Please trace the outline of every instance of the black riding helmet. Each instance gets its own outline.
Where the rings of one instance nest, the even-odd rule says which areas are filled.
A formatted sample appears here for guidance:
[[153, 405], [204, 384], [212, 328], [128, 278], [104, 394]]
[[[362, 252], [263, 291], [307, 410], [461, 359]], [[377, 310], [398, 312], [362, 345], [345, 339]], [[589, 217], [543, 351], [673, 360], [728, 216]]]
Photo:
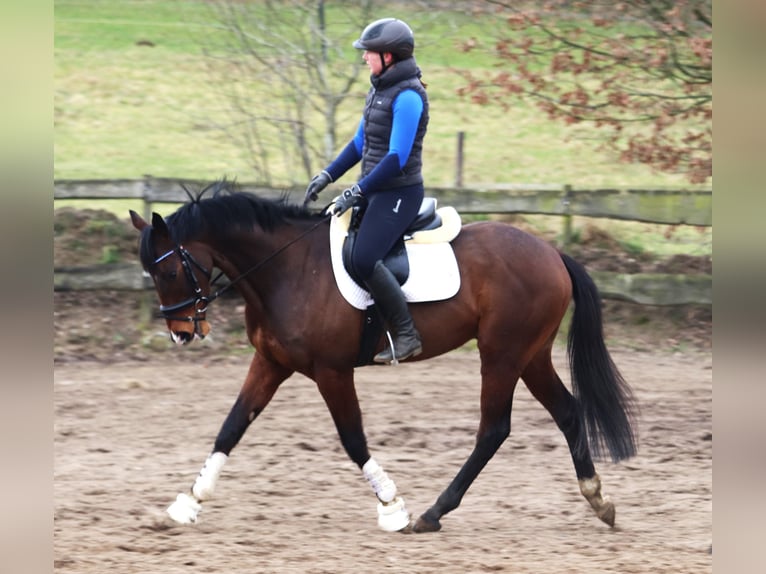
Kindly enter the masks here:
[[375, 52], [382, 54], [389, 51], [397, 62], [412, 57], [414, 50], [414, 36], [412, 31], [406, 23], [395, 18], [385, 18], [373, 22], [364, 29], [359, 39], [353, 43], [354, 48]]

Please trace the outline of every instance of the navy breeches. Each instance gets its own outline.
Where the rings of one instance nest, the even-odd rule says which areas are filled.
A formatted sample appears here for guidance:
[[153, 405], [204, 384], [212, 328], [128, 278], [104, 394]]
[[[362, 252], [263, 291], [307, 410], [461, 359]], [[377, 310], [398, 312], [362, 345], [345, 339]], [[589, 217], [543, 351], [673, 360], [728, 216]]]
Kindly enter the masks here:
[[416, 217], [424, 196], [424, 189], [422, 184], [388, 190], [382, 190], [369, 195], [368, 204], [360, 225], [351, 259], [353, 267], [360, 278], [366, 281], [372, 273], [375, 263], [386, 256], [397, 240]]

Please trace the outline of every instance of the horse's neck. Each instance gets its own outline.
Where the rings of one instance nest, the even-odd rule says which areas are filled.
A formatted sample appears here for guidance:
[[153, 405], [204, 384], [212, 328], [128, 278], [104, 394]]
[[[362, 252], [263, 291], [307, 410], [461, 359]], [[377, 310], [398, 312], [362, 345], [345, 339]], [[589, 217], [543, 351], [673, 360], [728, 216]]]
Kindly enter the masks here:
[[[285, 228], [272, 233], [260, 232], [250, 233], [216, 246], [218, 266], [230, 280], [235, 282], [234, 287], [240, 292], [247, 302], [268, 305], [269, 300], [281, 289], [294, 286], [304, 281], [302, 275], [307, 257], [317, 257], [322, 258], [321, 249], [316, 249], [316, 242], [327, 240], [315, 237], [313, 233], [303, 236], [304, 230], [296, 228]], [[329, 248], [327, 258], [329, 269]]]

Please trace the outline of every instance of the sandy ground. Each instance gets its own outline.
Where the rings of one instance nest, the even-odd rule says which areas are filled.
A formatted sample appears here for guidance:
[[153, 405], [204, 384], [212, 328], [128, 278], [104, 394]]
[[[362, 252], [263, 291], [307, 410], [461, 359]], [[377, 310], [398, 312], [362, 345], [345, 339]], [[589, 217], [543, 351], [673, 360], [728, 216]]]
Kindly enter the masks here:
[[[55, 367], [54, 555], [56, 571], [86, 573], [267, 572], [344, 573], [372, 572], [449, 573], [509, 572], [522, 573], [609, 572], [622, 573], [664, 572], [697, 574], [712, 571], [712, 352], [615, 351], [613, 356], [641, 403], [639, 456], [621, 464], [596, 463], [605, 489], [617, 506], [617, 524], [613, 530], [598, 520], [580, 494], [564, 439], [548, 415], [520, 383], [516, 393], [511, 436], [469, 490], [461, 506], [442, 520], [442, 532], [418, 535], [383, 532], [377, 528], [375, 495], [341, 448], [329, 415], [312, 382], [298, 375], [287, 381], [235, 450], [221, 476], [215, 499], [207, 503], [196, 526], [176, 526], [163, 513], [178, 492], [187, 490], [197, 474], [236, 395], [250, 359], [245, 355], [201, 359], [182, 350], [177, 357], [114, 363], [66, 362]], [[440, 358], [419, 364], [357, 370], [357, 383], [371, 451], [396, 482], [412, 513], [421, 514], [447, 485], [470, 452], [478, 419], [479, 363], [476, 351], [459, 350]], [[562, 379], [569, 380], [562, 349], [555, 356]]]

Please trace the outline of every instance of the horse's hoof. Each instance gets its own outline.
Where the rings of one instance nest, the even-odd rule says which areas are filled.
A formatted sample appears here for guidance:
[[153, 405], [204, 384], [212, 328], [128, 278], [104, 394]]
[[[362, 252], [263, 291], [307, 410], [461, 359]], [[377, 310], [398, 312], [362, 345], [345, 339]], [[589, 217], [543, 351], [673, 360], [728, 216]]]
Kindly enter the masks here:
[[410, 520], [410, 522], [403, 528], [397, 531], [400, 533], [403, 534], [410, 534], [414, 533], [414, 520]]
[[596, 512], [599, 519], [614, 529], [615, 521], [615, 508], [614, 504], [610, 501], [605, 501], [604, 505]]
[[417, 533], [437, 532], [441, 529], [441, 525], [439, 520], [432, 520], [428, 518], [424, 515], [421, 515], [415, 523], [411, 527], [412, 532]]

